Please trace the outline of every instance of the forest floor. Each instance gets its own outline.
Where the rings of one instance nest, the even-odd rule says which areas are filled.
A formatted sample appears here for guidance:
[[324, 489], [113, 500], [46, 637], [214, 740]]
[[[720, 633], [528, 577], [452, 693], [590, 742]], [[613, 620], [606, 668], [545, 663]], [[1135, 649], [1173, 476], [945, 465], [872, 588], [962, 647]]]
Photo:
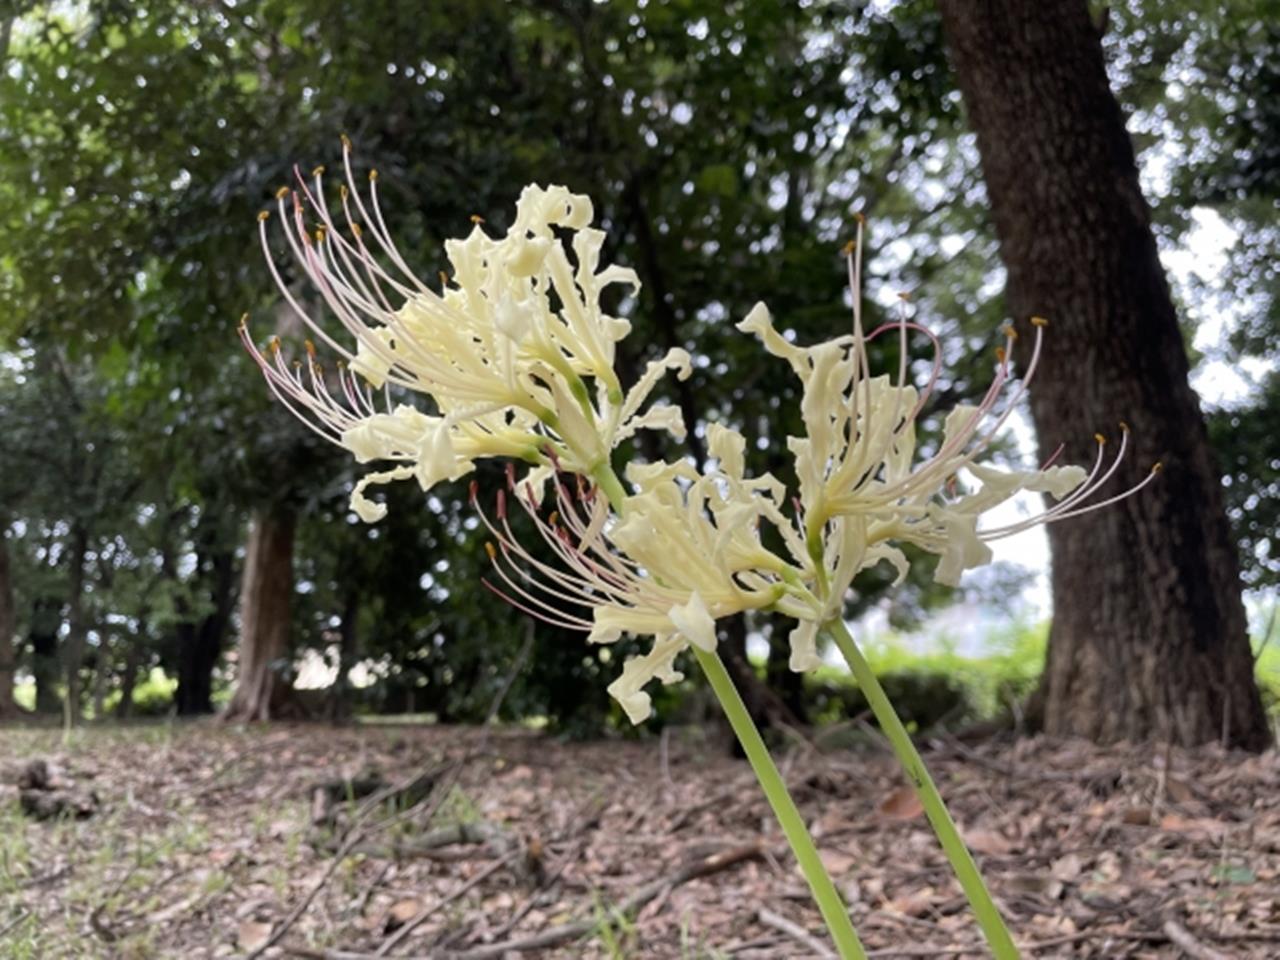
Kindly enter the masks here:
[[[480, 960], [485, 957], [792, 958], [829, 956], [819, 918], [747, 766], [687, 731], [645, 741], [566, 743], [523, 730], [393, 726], [228, 728], [201, 722], [76, 731], [0, 729], [0, 952], [4, 958], [294, 956], [348, 960], [377, 956]], [[933, 743], [925, 756], [1029, 957], [1280, 957], [1280, 756], [1093, 747], [1033, 738], [1010, 744]], [[858, 745], [798, 743], [781, 763], [872, 957], [984, 956], [981, 942], [914, 797], [873, 739]], [[28, 807], [82, 806], [87, 816], [38, 819], [19, 805], [19, 781], [46, 788], [26, 791]]]

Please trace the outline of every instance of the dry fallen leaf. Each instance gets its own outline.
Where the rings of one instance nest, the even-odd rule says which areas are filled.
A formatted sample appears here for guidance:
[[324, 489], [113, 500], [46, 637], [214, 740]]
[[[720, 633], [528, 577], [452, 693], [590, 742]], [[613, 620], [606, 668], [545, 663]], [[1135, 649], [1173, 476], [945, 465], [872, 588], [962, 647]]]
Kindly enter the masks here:
[[893, 791], [882, 800], [878, 806], [878, 810], [881, 815], [897, 820], [912, 820], [923, 814], [923, 808], [919, 799], [914, 790], [908, 786], [902, 786]]
[[237, 946], [242, 950], [251, 951], [260, 947], [268, 940], [273, 930], [273, 924], [254, 920], [244, 920], [237, 927]]
[[1008, 854], [1014, 849], [1014, 844], [1001, 834], [993, 830], [977, 828], [972, 830], [964, 831], [963, 836], [966, 844], [972, 852], [993, 856], [1003, 856]]
[[1072, 882], [1079, 878], [1083, 869], [1083, 861], [1077, 853], [1069, 853], [1055, 860], [1050, 867], [1050, 875], [1059, 881]]
[[823, 849], [818, 852], [824, 866], [832, 876], [839, 876], [848, 872], [857, 862], [856, 858], [846, 853], [836, 850]]
[[907, 916], [918, 917], [930, 914], [934, 893], [933, 888], [927, 887], [922, 889], [910, 892], [897, 897], [885, 904], [885, 910]]
[[411, 897], [398, 900], [389, 908], [384, 923], [384, 931], [389, 932], [402, 926], [422, 911], [424, 902], [416, 898]]
[[1159, 825], [1162, 830], [1183, 834], [1193, 838], [1210, 839], [1218, 839], [1226, 832], [1227, 826], [1220, 821], [1210, 818], [1186, 818], [1171, 813], [1163, 816]]
[[1124, 823], [1135, 825], [1147, 825], [1151, 823], [1152, 813], [1152, 808], [1148, 805], [1141, 805], [1127, 808], [1123, 813], [1121, 818]]

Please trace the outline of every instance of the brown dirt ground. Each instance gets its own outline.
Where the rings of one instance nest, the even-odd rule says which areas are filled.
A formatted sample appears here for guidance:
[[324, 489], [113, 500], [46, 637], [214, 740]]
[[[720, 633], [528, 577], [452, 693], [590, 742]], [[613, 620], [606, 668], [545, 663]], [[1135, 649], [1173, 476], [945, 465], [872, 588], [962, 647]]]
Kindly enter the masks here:
[[[75, 731], [0, 729], [0, 957], [246, 957], [278, 935], [264, 955], [356, 960], [362, 956], [472, 957], [799, 958], [825, 955], [821, 923], [747, 766], [724, 755], [720, 742], [683, 730], [649, 740], [568, 744], [528, 731], [399, 726], [225, 728], [205, 723]], [[1034, 739], [973, 747], [934, 742], [925, 756], [1028, 957], [1280, 957], [1280, 757], [1088, 745]], [[916, 803], [881, 747], [864, 733], [861, 743], [797, 743], [783, 756], [783, 769], [872, 956], [984, 956], [979, 936]], [[62, 782], [101, 801], [89, 819], [37, 821], [20, 813], [15, 783], [32, 757], [48, 758]], [[439, 775], [425, 797], [400, 797], [398, 805], [345, 799], [329, 810], [329, 825], [316, 827], [312, 787], [319, 781], [377, 770], [395, 786], [426, 770]], [[541, 951], [502, 948], [576, 921], [592, 933]], [[630, 917], [617, 909], [628, 897], [644, 901]]]

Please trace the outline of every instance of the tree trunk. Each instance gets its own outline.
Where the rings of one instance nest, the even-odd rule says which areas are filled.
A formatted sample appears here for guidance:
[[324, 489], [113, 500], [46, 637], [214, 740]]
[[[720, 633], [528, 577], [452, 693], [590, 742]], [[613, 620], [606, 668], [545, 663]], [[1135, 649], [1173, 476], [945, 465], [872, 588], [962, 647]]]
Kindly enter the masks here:
[[1141, 479], [1158, 459], [1166, 468], [1157, 482], [1121, 504], [1049, 527], [1055, 609], [1042, 692], [1044, 729], [1051, 734], [1083, 736], [1098, 741], [1159, 739], [1189, 746], [1217, 739], [1252, 750], [1269, 743], [1269, 731], [1254, 679], [1235, 548], [1219, 494], [1219, 482], [1197, 398], [1188, 384], [1188, 359], [1150, 225], [1123, 113], [1108, 84], [1099, 32], [1084, 1], [939, 0], [951, 58], [977, 140], [1007, 280], [1007, 309], [1023, 325], [1030, 314], [1051, 317], [1044, 360], [1030, 392], [1031, 409], [1043, 454], [1065, 443], [1063, 462], [1091, 463], [1095, 430], [1114, 435], [1117, 421], [1129, 422], [1131, 454], [1112, 482], [1116, 491]]
[[354, 667], [358, 645], [358, 621], [360, 606], [360, 596], [354, 586], [348, 585], [345, 595], [339, 630], [340, 642], [337, 675], [326, 697], [325, 711], [328, 721], [335, 723], [347, 722], [352, 716], [351, 689], [349, 672]]
[[69, 559], [70, 564], [69, 575], [67, 635], [63, 645], [63, 665], [67, 693], [65, 707], [69, 723], [78, 723], [82, 716], [80, 671], [83, 663], [86, 640], [86, 629], [84, 605], [85, 581], [86, 577], [85, 562], [88, 549], [88, 531], [80, 521], [75, 521], [72, 526]]
[[94, 664], [94, 678], [92, 698], [94, 720], [100, 722], [105, 718], [105, 702], [112, 674], [112, 659], [110, 645], [105, 630], [101, 636], [99, 645], [95, 651]]
[[221, 655], [232, 609], [234, 578], [234, 557], [230, 551], [219, 550], [212, 558], [208, 575], [211, 579], [208, 593], [213, 610], [197, 623], [178, 624], [177, 635], [176, 668], [178, 684], [175, 694], [175, 707], [180, 716], [192, 716], [212, 713], [212, 674]]
[[127, 643], [124, 667], [121, 682], [121, 698], [116, 708], [115, 715], [117, 720], [126, 720], [132, 716], [133, 706], [133, 698], [138, 672], [141, 665], [141, 645], [145, 630], [144, 622], [140, 623], [138, 631]]
[[34, 601], [29, 633], [32, 649], [32, 672], [35, 685], [35, 708], [37, 713], [46, 714], [60, 713], [63, 707], [57, 689], [59, 669], [57, 637], [61, 622], [61, 603], [54, 598], [43, 597]]
[[15, 635], [16, 631], [16, 611], [14, 605], [10, 559], [4, 524], [0, 524], [0, 719], [6, 719], [17, 715], [18, 711], [14, 698], [14, 682], [16, 663]]
[[247, 546], [241, 593], [241, 633], [238, 648], [238, 671], [236, 688], [223, 719], [245, 721], [265, 721], [275, 716], [289, 689], [280, 680], [280, 669], [288, 651], [291, 603], [293, 589], [292, 562], [295, 520], [292, 514], [279, 508], [273, 511], [258, 510], [253, 517]]

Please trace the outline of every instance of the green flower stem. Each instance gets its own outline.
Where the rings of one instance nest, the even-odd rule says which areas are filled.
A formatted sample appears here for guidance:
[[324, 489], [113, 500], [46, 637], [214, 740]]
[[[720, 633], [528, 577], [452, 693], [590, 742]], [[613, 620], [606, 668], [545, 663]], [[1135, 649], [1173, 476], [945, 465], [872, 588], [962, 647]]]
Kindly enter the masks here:
[[1017, 960], [1020, 954], [981, 876], [916, 748], [871, 668], [841, 620], [835, 619], [823, 625], [823, 631], [837, 646], [847, 662], [875, 717], [911, 781], [937, 837], [953, 868], [996, 960]]
[[847, 910], [825, 868], [803, 820], [790, 795], [785, 784], [719, 655], [690, 645], [733, 729], [777, 818], [807, 881], [842, 960], [862, 960], [867, 956], [856, 934]]
[[[846, 908], [822, 862], [811, 836], [758, 730], [719, 655], [690, 645], [751, 765], [807, 881], [842, 960], [865, 960], [867, 955], [857, 936]], [[617, 513], [621, 515], [626, 491], [609, 463], [604, 463], [591, 471], [591, 476]]]
[[622, 515], [624, 502], [626, 495], [625, 490], [620, 480], [607, 461], [594, 468], [590, 473], [591, 479], [595, 481], [618, 516]]

